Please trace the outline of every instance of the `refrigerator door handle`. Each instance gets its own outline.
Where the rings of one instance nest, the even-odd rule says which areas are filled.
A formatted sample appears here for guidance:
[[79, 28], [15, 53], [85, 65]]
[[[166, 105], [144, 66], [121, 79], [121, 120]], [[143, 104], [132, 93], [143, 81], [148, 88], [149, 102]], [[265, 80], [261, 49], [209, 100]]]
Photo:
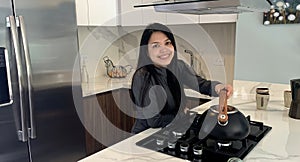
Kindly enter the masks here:
[[21, 57], [20, 48], [18, 40], [17, 27], [18, 22], [16, 21], [14, 16], [8, 16], [7, 18], [6, 16], [7, 25], [10, 29], [11, 36], [12, 38], [12, 42], [14, 50], [16, 57], [16, 62], [18, 81], [19, 92], [20, 102], [20, 112], [21, 128], [22, 129], [18, 130], [18, 137], [20, 141], [26, 142], [28, 139], [28, 134], [26, 118], [25, 104], [24, 99], [25, 99], [23, 95], [24, 91], [24, 83], [22, 73], [23, 72], [22, 67], [22, 61]]
[[34, 112], [33, 99], [33, 95], [32, 76], [32, 71], [30, 55], [29, 51], [29, 47], [27, 39], [26, 30], [23, 16], [18, 16], [17, 19], [19, 19], [19, 26], [21, 35], [21, 39], [23, 44], [23, 48], [25, 57], [25, 61], [27, 74], [28, 92], [29, 100], [29, 111], [30, 127], [28, 128], [29, 136], [31, 139], [35, 139], [36, 137], [36, 128], [34, 116], [33, 112]]

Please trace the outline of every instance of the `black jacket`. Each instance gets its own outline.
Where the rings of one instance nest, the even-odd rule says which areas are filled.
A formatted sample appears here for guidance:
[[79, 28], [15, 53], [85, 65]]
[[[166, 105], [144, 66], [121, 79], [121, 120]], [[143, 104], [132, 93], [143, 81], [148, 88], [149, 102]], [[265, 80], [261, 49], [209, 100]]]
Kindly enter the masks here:
[[152, 65], [148, 65], [141, 68], [136, 71], [133, 77], [131, 86], [132, 92], [132, 99], [135, 104], [136, 108], [136, 121], [132, 129], [132, 133], [138, 133], [148, 128], [153, 128], [164, 127], [170, 123], [178, 114], [182, 114], [185, 107], [185, 97], [184, 88], [187, 87], [191, 89], [195, 90], [203, 94], [213, 96], [217, 96], [217, 95], [214, 89], [215, 85], [220, 84], [220, 82], [206, 80], [199, 76], [195, 75], [195, 72], [186, 64], [182, 61], [178, 60], [177, 66], [175, 70], [170, 70], [166, 68], [159, 68]]

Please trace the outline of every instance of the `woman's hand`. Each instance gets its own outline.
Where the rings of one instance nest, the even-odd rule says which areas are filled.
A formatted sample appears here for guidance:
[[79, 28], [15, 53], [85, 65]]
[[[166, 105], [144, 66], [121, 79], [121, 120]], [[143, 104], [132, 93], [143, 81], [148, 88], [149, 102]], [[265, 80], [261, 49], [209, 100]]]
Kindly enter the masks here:
[[187, 114], [190, 109], [187, 107], [184, 108], [184, 113]]
[[218, 95], [220, 91], [225, 88], [227, 91], [227, 97], [230, 98], [232, 96], [233, 92], [233, 87], [229, 84], [224, 85], [226, 84], [218, 84], [215, 86], [215, 90], [217, 93]]

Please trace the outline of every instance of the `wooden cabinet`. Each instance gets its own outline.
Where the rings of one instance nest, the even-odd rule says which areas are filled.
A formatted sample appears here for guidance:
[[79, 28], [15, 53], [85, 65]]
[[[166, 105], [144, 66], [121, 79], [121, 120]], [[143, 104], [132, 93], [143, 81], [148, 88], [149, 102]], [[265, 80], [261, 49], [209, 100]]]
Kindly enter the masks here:
[[130, 101], [129, 94], [129, 89], [119, 89], [117, 90], [111, 91], [99, 94], [93, 96], [89, 96], [84, 98], [84, 123], [86, 130], [86, 150], [89, 155], [94, 153], [105, 148], [125, 139], [133, 135], [130, 133], [134, 122], [134, 118], [132, 117], [133, 109], [133, 105]]

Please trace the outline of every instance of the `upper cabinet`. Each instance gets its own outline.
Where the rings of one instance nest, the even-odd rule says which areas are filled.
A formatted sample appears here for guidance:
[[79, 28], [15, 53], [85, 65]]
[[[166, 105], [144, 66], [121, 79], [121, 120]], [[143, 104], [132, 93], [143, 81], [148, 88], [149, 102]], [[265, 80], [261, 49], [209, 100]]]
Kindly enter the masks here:
[[[143, 24], [141, 25], [148, 25], [148, 24], [156, 22], [166, 24], [166, 15], [168, 14], [160, 12], [156, 12], [154, 9], [154, 7], [144, 7], [143, 9], [142, 7], [142, 12]], [[142, 3], [140, 4], [150, 4], [155, 2], [155, 0], [142, 0]]]
[[237, 14], [223, 14], [201, 15], [192, 15], [186, 14], [172, 13], [156, 12], [153, 7], [146, 7], [134, 8], [135, 5], [145, 4], [149, 4], [153, 3], [159, 0], [76, 0], [77, 20], [77, 24], [80, 26], [114, 26], [118, 25], [125, 26], [134, 26], [147, 25], [151, 23], [156, 22], [162, 23], [168, 25], [184, 24], [203, 23], [213, 23], [232, 22], [236, 22], [237, 18]]
[[76, 5], [77, 21], [77, 25], [82, 26], [113, 26], [118, 25], [119, 21], [118, 15], [119, 11], [118, 4], [118, 0], [76, 0]]
[[89, 17], [89, 13], [88, 4], [86, 0], [75, 0], [76, 4], [76, 11], [77, 21], [77, 25], [80, 25], [85, 26], [89, 25], [88, 21]]
[[[174, 13], [156, 12], [154, 8], [155, 7], [143, 7], [145, 8], [141, 8], [142, 12], [142, 20], [143, 24], [141, 25], [147, 25], [154, 22], [157, 22], [169, 25], [182, 24], [188, 24], [195, 23], [199, 23], [199, 15], [191, 15]], [[149, 4], [154, 3], [157, 1], [162, 1], [160, 0], [141, 0], [141, 3], [138, 4]]]
[[155, 12], [153, 7], [137, 8], [133, 7], [136, 5], [143, 4], [148, 4], [153, 3], [154, 0], [121, 0], [120, 3], [120, 13], [121, 25], [124, 26], [134, 26], [147, 25], [154, 22], [166, 23], [166, 13], [163, 13]]
[[121, 25], [124, 26], [133, 26], [140, 25], [144, 22], [143, 21], [142, 17], [143, 19], [142, 13], [143, 13], [141, 8], [134, 8], [134, 5], [141, 4], [142, 2], [142, 0], [120, 0], [120, 13]]

